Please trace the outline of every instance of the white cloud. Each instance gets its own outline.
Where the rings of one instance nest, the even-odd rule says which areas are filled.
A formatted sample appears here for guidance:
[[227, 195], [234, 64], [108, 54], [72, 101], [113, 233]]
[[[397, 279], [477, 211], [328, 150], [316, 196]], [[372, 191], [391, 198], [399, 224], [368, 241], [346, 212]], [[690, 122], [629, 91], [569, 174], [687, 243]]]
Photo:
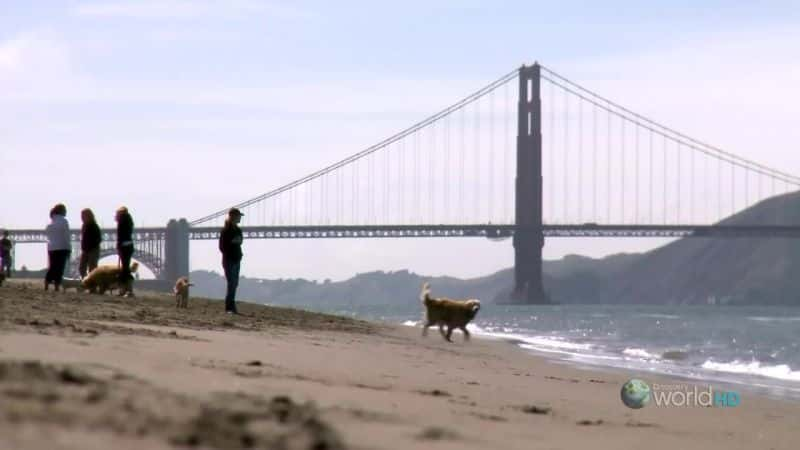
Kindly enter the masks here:
[[[438, 80], [422, 79], [345, 79], [308, 82], [293, 82], [278, 84], [266, 80], [263, 85], [237, 86], [217, 81], [180, 81], [96, 80], [87, 75], [64, 74], [54, 85], [37, 85], [35, 89], [10, 89], [0, 86], [0, 91], [8, 101], [55, 104], [76, 104], [87, 103], [140, 105], [145, 104], [213, 108], [252, 108], [289, 114], [355, 114], [378, 113], [383, 116], [399, 113], [414, 113], [420, 119], [458, 100], [484, 81], [468, 80], [444, 83]], [[64, 89], [64, 76], [69, 77], [70, 88]], [[409, 96], [407, 92], [422, 92], [419, 96]]]
[[[322, 79], [311, 81], [277, 82], [267, 79], [260, 85], [243, 85], [223, 80], [172, 80], [167, 76], [164, 80], [111, 79], [99, 78], [82, 69], [67, 40], [53, 32], [35, 31], [20, 34], [0, 44], [0, 96], [7, 102], [19, 105], [72, 105], [91, 104], [101, 106], [118, 105], [166, 105], [209, 108], [251, 108], [287, 114], [307, 114], [312, 120], [326, 114], [369, 114], [378, 112], [381, 116], [412, 113], [417, 120], [454, 102], [484, 83], [484, 80], [453, 80], [380, 78], [361, 73], [329, 74]], [[407, 92], [421, 92], [420, 96], [410, 96]]]
[[311, 17], [308, 12], [288, 4], [271, 2], [240, 0], [214, 1], [210, 0], [144, 0], [142, 1], [117, 1], [86, 3], [78, 5], [73, 9], [73, 14], [80, 17], [101, 18], [118, 18], [152, 20], [175, 19], [223, 18], [246, 18], [256, 15], [289, 20], [305, 19]]
[[56, 78], [71, 69], [70, 56], [67, 47], [53, 33], [44, 31], [35, 31], [20, 34], [11, 39], [0, 42], [0, 80], [5, 82], [16, 81], [39, 77], [39, 78], [48, 77]]

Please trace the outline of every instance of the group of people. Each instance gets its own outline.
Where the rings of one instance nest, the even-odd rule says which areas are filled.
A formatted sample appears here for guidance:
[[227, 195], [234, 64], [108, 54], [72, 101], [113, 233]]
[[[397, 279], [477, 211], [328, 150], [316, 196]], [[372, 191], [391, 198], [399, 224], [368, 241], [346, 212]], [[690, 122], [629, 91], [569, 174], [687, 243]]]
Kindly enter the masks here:
[[[48, 265], [43, 288], [47, 291], [52, 283], [55, 291], [61, 290], [65, 269], [71, 254], [70, 230], [67, 218], [67, 210], [64, 204], [58, 203], [50, 211], [50, 222], [46, 228], [48, 259]], [[222, 254], [222, 264], [227, 283], [225, 302], [225, 311], [229, 314], [238, 314], [235, 299], [243, 253], [242, 249], [243, 235], [239, 225], [243, 214], [238, 208], [231, 208], [220, 234], [219, 249]], [[132, 287], [131, 260], [134, 253], [134, 243], [133, 238], [134, 222], [126, 206], [116, 209], [115, 219], [117, 223], [117, 252], [121, 266], [119, 295], [133, 297]], [[87, 208], [81, 211], [81, 251], [79, 269], [81, 279], [97, 267], [100, 255], [100, 248], [102, 241], [102, 232], [91, 209]], [[2, 256], [2, 269], [10, 276], [12, 264], [11, 251], [13, 245], [6, 230], [0, 243], [0, 256]]]
[[[48, 259], [48, 266], [44, 282], [44, 289], [48, 290], [52, 282], [55, 292], [61, 289], [65, 269], [71, 254], [70, 231], [65, 204], [59, 203], [50, 210], [50, 222], [46, 228]], [[117, 251], [121, 267], [119, 295], [133, 297], [132, 283], [133, 277], [130, 269], [131, 259], [134, 252], [133, 233], [134, 225], [132, 217], [127, 208], [123, 206], [116, 210], [115, 219], [117, 223]], [[91, 209], [86, 208], [81, 211], [82, 226], [81, 231], [81, 251], [79, 269], [81, 279], [98, 266], [102, 236], [100, 228]]]

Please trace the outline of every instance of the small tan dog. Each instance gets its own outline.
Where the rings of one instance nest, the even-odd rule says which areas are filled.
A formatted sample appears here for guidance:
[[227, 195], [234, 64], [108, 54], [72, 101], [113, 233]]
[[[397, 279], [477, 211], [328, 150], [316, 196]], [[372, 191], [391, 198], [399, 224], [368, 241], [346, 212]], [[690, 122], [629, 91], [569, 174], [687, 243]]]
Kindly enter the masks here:
[[[98, 292], [103, 295], [108, 289], [117, 289], [130, 291], [129, 286], [120, 285], [119, 278], [122, 270], [120, 266], [105, 265], [101, 265], [90, 272], [82, 281], [83, 288], [92, 293]], [[139, 264], [134, 260], [130, 267], [131, 273], [137, 272]]]
[[[438, 325], [440, 333], [447, 341], [452, 342], [451, 337], [453, 329], [457, 328], [461, 329], [464, 334], [464, 339], [467, 340], [471, 337], [465, 326], [476, 316], [480, 308], [480, 301], [476, 299], [462, 300], [454, 300], [446, 298], [433, 298], [430, 294], [430, 284], [426, 282], [422, 287], [420, 298], [425, 308], [425, 323], [423, 327], [422, 335], [426, 337], [428, 328], [431, 326]], [[444, 325], [448, 327], [446, 335], [443, 329]]]
[[175, 295], [176, 303], [176, 308], [188, 308], [189, 291], [189, 287], [194, 285], [190, 283], [187, 277], [179, 277], [176, 281], [173, 291]]

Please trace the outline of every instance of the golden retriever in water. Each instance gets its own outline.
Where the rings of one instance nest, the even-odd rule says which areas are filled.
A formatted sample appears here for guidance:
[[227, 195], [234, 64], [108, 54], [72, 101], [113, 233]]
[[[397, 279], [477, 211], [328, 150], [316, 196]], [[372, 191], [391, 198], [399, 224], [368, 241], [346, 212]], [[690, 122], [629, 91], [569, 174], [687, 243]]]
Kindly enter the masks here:
[[[124, 289], [130, 292], [129, 286], [120, 286], [119, 279], [122, 269], [120, 266], [102, 265], [93, 270], [83, 279], [82, 284], [85, 289], [92, 293], [98, 292], [103, 295], [109, 289]], [[132, 274], [138, 270], [139, 262], [132, 261], [130, 268]]]
[[[470, 335], [466, 328], [466, 326], [475, 316], [480, 308], [480, 301], [476, 299], [462, 300], [454, 300], [446, 298], [435, 298], [430, 296], [430, 284], [426, 282], [422, 287], [420, 298], [425, 308], [425, 323], [423, 326], [422, 336], [427, 336], [428, 327], [438, 325], [440, 333], [447, 341], [452, 342], [451, 337], [453, 329], [458, 328], [463, 331], [465, 340], [469, 339]], [[447, 325], [447, 330], [446, 334], [442, 328]]]
[[188, 308], [189, 287], [194, 285], [188, 281], [188, 277], [179, 277], [176, 281], [173, 291], [175, 295], [176, 301], [176, 308]]

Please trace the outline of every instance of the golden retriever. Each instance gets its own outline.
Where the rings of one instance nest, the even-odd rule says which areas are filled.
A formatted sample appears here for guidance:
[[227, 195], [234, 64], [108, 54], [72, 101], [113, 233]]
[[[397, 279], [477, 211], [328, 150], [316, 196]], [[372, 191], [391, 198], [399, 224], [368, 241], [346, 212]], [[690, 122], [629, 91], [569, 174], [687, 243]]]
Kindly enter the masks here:
[[188, 308], [189, 291], [189, 287], [194, 285], [190, 283], [187, 277], [179, 277], [176, 281], [173, 291], [175, 295], [176, 303], [176, 308]]
[[[90, 272], [82, 281], [83, 288], [92, 293], [98, 293], [103, 294], [110, 289], [117, 289], [131, 291], [130, 286], [121, 285], [119, 281], [120, 275], [122, 270], [120, 266], [105, 265], [101, 265]], [[130, 267], [131, 273], [135, 273], [138, 269], [139, 263], [133, 260]]]
[[[464, 340], [471, 338], [466, 326], [476, 315], [480, 308], [480, 301], [476, 299], [462, 300], [454, 300], [446, 298], [435, 298], [430, 296], [430, 284], [426, 282], [422, 287], [420, 298], [425, 308], [425, 322], [423, 325], [422, 335], [426, 337], [428, 328], [431, 326], [438, 325], [440, 333], [447, 341], [452, 342], [451, 337], [452, 331], [456, 328], [461, 329], [464, 334]], [[442, 328], [447, 325], [447, 330], [446, 334]]]

